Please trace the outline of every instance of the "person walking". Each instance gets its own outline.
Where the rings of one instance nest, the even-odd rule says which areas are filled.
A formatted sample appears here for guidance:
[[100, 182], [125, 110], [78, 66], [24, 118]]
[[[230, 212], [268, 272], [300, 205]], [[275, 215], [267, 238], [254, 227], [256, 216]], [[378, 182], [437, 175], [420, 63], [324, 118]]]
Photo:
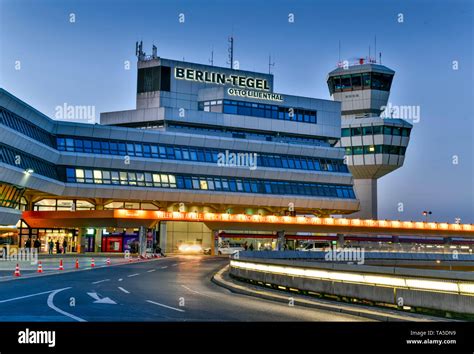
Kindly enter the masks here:
[[56, 254], [60, 254], [61, 252], [60, 248], [60, 244], [58, 240], [57, 240], [55, 244], [56, 244]]
[[38, 254], [40, 252], [41, 242], [40, 243], [39, 238], [36, 238], [34, 242], [34, 247], [36, 250]]
[[53, 252], [54, 244], [51, 238], [49, 241], [49, 254], [51, 254], [52, 256]]
[[31, 248], [31, 238], [28, 238], [26, 242], [25, 243], [25, 248], [27, 249]]
[[63, 241], [62, 247], [63, 245], [63, 253], [66, 254], [67, 246], [67, 242], [65, 238]]

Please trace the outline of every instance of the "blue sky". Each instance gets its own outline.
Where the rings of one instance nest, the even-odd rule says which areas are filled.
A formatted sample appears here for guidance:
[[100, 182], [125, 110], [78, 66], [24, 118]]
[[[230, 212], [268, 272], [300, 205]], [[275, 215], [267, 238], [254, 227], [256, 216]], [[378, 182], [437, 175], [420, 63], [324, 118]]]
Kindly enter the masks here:
[[[234, 33], [235, 41], [235, 59], [239, 61], [241, 69], [267, 72], [269, 53], [274, 59], [275, 91], [283, 93], [329, 99], [325, 81], [327, 73], [337, 65], [339, 40], [343, 59], [366, 56], [375, 36], [383, 63], [396, 71], [389, 102], [399, 105], [420, 105], [421, 119], [414, 127], [404, 166], [379, 180], [379, 216], [383, 218], [417, 220], [424, 209], [433, 210], [432, 220], [453, 222], [457, 216], [464, 222], [474, 223], [473, 64], [473, 3], [468, 0], [423, 1], [417, 0], [329, 1], [192, 1], [10, 0], [0, 0], [0, 85], [4, 88], [49, 116], [53, 116], [57, 105], [95, 105], [97, 117], [100, 112], [135, 108], [136, 72], [135, 41], [143, 39], [145, 50], [149, 53], [154, 42], [160, 56], [207, 64], [213, 48], [215, 65], [226, 66], [228, 34]], [[132, 63], [131, 70], [123, 70], [126, 59]], [[288, 13], [294, 13], [295, 23], [288, 23]], [[70, 12], [76, 15], [76, 23], [69, 23]], [[182, 12], [186, 21], [180, 24], [177, 17]], [[451, 63], [458, 60], [459, 70], [453, 70]], [[14, 70], [17, 59], [21, 62], [21, 70]], [[405, 207], [401, 214], [397, 208], [400, 201]], [[453, 165], [453, 155], [458, 156], [459, 164]], [[403, 24], [398, 22], [400, 12], [404, 18]]]

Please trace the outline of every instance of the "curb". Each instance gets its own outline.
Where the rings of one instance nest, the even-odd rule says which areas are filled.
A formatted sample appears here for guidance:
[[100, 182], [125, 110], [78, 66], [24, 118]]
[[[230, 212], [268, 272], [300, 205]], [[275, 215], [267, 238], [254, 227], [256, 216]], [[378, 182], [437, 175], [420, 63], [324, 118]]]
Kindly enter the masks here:
[[402, 315], [388, 313], [376, 310], [360, 308], [351, 308], [358, 305], [349, 306], [345, 304], [339, 304], [335, 305], [323, 303], [316, 300], [303, 299], [292, 296], [286, 296], [263, 290], [257, 290], [251, 289], [243, 285], [236, 284], [233, 282], [224, 279], [224, 274], [229, 268], [229, 264], [212, 276], [211, 281], [217, 285], [227, 289], [232, 292], [245, 295], [288, 304], [289, 297], [293, 297], [294, 301], [294, 305], [347, 314], [383, 322], [419, 322], [444, 321], [444, 319], [420, 317]]
[[92, 267], [89, 266], [77, 269], [69, 269], [61, 271], [56, 270], [52, 271], [47, 271], [47, 270], [42, 273], [27, 273], [23, 276], [18, 277], [10, 276], [4, 276], [8, 278], [4, 279], [0, 278], [0, 283], [4, 282], [21, 280], [24, 279], [28, 279], [44, 277], [48, 276], [65, 274], [69, 273], [85, 271], [89, 271], [94, 269], [98, 269], [107, 268], [118, 266], [129, 265], [144, 263], [163, 259], [167, 259], [174, 258], [173, 256], [167, 257], [154, 258], [131, 262], [125, 262], [107, 265], [103, 265]]

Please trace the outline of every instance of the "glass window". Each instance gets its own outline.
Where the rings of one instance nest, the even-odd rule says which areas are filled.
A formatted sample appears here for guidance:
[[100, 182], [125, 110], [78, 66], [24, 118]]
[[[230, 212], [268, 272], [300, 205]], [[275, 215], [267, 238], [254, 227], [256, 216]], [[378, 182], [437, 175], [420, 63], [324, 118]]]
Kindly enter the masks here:
[[390, 126], [383, 126], [383, 134], [386, 135], [391, 135], [392, 130]]
[[341, 84], [342, 90], [350, 90], [351, 88], [351, 84], [350, 75], [343, 75], [341, 78]]
[[371, 125], [370, 127], [362, 127], [362, 134], [365, 135], [371, 135], [373, 134], [373, 130]]
[[94, 183], [102, 183], [102, 171], [98, 170], [94, 170], [93, 172], [94, 178]]
[[378, 134], [382, 134], [382, 126], [378, 125], [380, 126], [373, 126], [373, 134], [376, 135]]
[[360, 136], [361, 134], [361, 128], [359, 127], [354, 127], [356, 128], [351, 128], [351, 132], [352, 136]]
[[342, 137], [349, 137], [351, 136], [350, 132], [351, 132], [350, 128], [343, 128], [342, 131]]
[[392, 135], [397, 136], [401, 136], [401, 128], [397, 127], [392, 127]]
[[357, 89], [361, 87], [362, 85], [362, 83], [361, 74], [352, 74], [351, 78], [351, 82], [354, 89]]

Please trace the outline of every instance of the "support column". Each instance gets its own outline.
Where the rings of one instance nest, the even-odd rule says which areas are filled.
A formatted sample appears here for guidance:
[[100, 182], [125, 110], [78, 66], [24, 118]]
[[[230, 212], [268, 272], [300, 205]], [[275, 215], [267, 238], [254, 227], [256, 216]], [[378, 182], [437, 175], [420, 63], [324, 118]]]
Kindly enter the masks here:
[[138, 251], [140, 256], [146, 256], [146, 242], [147, 244], [146, 235], [146, 231], [144, 226], [140, 226], [139, 229], [139, 249]]
[[87, 233], [87, 229], [83, 228], [79, 228], [77, 238], [76, 245], [77, 249], [77, 253], [83, 254], [84, 253], [85, 253], [87, 239], [86, 235]]
[[277, 234], [277, 249], [278, 251], [282, 251], [286, 248], [284, 246], [286, 243], [285, 231], [284, 230], [282, 231], [278, 231]]
[[160, 247], [162, 250], [162, 252], [168, 252], [167, 247], [167, 223], [163, 221], [162, 220], [159, 224], [159, 243]]
[[342, 248], [343, 247], [345, 242], [344, 237], [344, 235], [342, 234], [337, 234], [338, 239], [337, 240], [337, 246], [338, 248]]
[[351, 218], [372, 219], [377, 219], [378, 214], [377, 207], [377, 179], [354, 179], [354, 187], [356, 196], [360, 201], [360, 211], [351, 215]]
[[212, 233], [211, 250], [211, 254], [215, 256], [216, 255], [218, 255], [218, 251], [219, 245], [218, 247], [219, 239], [219, 231], [217, 230], [213, 230]]
[[102, 237], [103, 229], [101, 228], [97, 228], [95, 234], [94, 251], [97, 252], [101, 252], [102, 248]]

